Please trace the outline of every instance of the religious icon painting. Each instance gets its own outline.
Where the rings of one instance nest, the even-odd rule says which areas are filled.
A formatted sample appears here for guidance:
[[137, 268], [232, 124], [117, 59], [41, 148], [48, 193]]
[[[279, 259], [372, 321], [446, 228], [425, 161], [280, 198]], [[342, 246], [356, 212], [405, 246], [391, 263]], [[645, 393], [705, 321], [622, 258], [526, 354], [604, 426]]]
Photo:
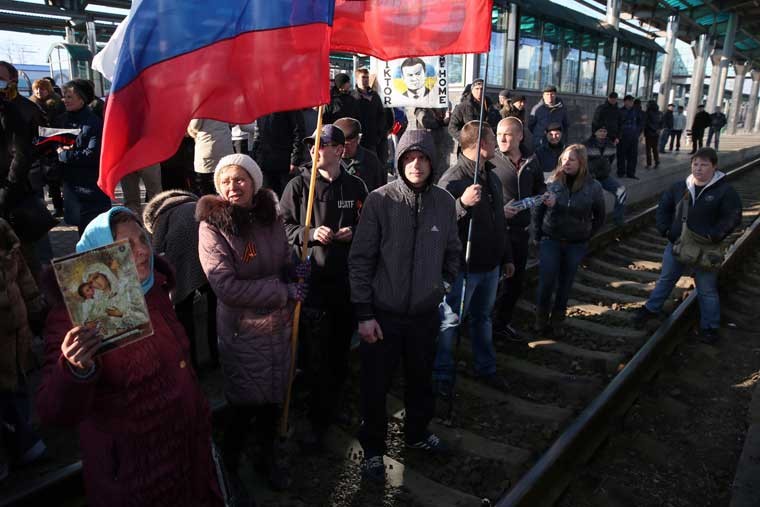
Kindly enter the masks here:
[[73, 325], [90, 327], [96, 330], [102, 341], [97, 355], [118, 348], [153, 334], [153, 330], [149, 315], [129, 243], [125, 240], [87, 251], [55, 259], [52, 263], [58, 284]]

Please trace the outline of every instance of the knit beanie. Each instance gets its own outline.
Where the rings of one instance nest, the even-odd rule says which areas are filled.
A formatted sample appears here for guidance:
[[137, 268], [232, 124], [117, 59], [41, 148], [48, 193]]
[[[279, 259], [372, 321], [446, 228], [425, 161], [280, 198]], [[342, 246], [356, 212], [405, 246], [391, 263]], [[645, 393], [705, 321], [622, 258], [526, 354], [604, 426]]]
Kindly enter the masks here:
[[250, 176], [254, 183], [254, 192], [258, 192], [262, 187], [263, 183], [263, 175], [259, 166], [250, 156], [243, 154], [231, 154], [225, 156], [220, 159], [215, 169], [214, 176], [214, 182], [217, 193], [221, 195], [220, 186], [220, 175], [223, 169], [229, 166], [235, 165], [244, 169]]

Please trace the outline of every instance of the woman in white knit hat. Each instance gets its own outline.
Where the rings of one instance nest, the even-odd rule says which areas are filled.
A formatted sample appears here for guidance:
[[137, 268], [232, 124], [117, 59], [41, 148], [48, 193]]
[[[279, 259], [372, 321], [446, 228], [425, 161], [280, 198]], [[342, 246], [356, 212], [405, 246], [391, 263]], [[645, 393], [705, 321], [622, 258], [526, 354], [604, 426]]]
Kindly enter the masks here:
[[218, 297], [217, 330], [220, 360], [224, 375], [224, 389], [229, 408], [224, 434], [223, 455], [236, 495], [247, 496], [237, 474], [240, 457], [249, 429], [250, 420], [255, 417], [256, 435], [260, 440], [262, 449], [261, 464], [266, 467], [271, 487], [284, 490], [289, 484], [289, 474], [276, 437], [276, 427], [287, 386], [290, 363], [290, 340], [294, 302], [305, 298], [305, 286], [296, 282], [301, 270], [293, 265], [285, 231], [277, 212], [277, 198], [271, 190], [262, 188], [262, 172], [254, 160], [242, 153], [224, 156], [215, 169], [214, 182], [218, 196], [203, 196], [196, 207], [199, 222], [199, 255], [201, 264], [211, 287]]

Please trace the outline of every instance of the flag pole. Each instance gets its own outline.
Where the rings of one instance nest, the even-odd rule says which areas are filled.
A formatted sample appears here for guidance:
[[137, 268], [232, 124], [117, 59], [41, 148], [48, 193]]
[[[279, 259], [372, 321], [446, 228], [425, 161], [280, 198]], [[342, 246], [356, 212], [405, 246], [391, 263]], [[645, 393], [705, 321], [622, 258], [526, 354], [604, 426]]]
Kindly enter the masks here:
[[[317, 167], [319, 160], [324, 105], [320, 105], [318, 111], [314, 149], [312, 156], [312, 164], [306, 214], [302, 240], [302, 244], [300, 258], [301, 262], [305, 261], [308, 255], [308, 239], [310, 232], [314, 201], [316, 180], [318, 172]], [[283, 438], [287, 436], [289, 409], [292, 393], [292, 387], [295, 373], [296, 357], [296, 350], [298, 345], [300, 317], [302, 302], [297, 300], [294, 311], [291, 338], [291, 357], [286, 397], [280, 422], [279, 435]], [[299, 283], [305, 282], [301, 277]]]
[[[457, 337], [454, 353], [454, 366], [451, 385], [449, 395], [449, 403], [447, 421], [450, 423], [453, 417], [454, 403], [454, 393], [457, 371], [457, 361], [458, 351], [460, 346], [464, 316], [465, 297], [469, 272], [469, 266], [471, 255], [473, 224], [474, 220], [470, 217], [468, 227], [467, 240], [465, 252], [465, 261], [464, 272], [459, 309], [459, 319]], [[481, 143], [483, 128], [484, 113], [486, 98], [486, 90], [490, 49], [485, 54], [485, 69], [480, 103], [479, 118], [479, 126], [477, 142], [477, 152], [476, 156], [473, 180], [473, 185], [478, 184], [479, 168], [481, 157]]]

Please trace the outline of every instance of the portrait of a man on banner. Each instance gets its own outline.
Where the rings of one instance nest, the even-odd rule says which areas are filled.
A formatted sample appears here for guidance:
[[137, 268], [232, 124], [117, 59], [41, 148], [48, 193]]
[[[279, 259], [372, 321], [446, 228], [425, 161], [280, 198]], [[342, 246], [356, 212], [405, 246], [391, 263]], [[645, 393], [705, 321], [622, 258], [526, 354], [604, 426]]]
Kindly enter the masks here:
[[384, 107], [412, 107], [435, 108], [445, 107], [447, 103], [447, 74], [445, 57], [411, 57], [393, 60], [388, 62], [373, 59], [373, 69], [380, 78], [380, 94]]

